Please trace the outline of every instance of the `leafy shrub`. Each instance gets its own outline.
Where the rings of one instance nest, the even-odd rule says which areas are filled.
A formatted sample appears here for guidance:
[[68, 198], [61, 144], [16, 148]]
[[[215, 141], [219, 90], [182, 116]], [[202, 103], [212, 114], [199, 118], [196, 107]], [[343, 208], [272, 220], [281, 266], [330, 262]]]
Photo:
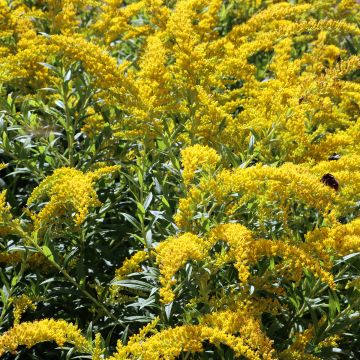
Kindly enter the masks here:
[[200, 0], [80, 1], [0, 0], [0, 187], [1, 282], [0, 355], [7, 359], [275, 359], [358, 359], [360, 355], [359, 301], [360, 251], [360, 153], [359, 90], [360, 6], [357, 0], [276, 1]]

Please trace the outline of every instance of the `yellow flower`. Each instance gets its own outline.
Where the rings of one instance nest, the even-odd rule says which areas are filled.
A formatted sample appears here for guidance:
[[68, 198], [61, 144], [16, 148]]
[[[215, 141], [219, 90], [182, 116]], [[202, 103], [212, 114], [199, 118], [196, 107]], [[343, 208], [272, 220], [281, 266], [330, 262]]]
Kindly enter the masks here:
[[115, 58], [111, 57], [106, 48], [100, 46], [88, 41], [80, 34], [74, 34], [70, 36], [60, 35], [52, 35], [49, 41], [52, 48], [61, 54], [64, 54], [73, 61], [82, 61], [83, 64], [86, 70], [96, 78], [96, 85], [103, 89], [107, 89], [116, 87], [119, 94], [124, 92], [126, 87], [132, 88], [124, 74], [124, 71], [128, 65], [126, 61], [120, 66], [117, 65]]
[[105, 350], [105, 349], [102, 348], [101, 343], [101, 336], [100, 334], [96, 334], [95, 337], [94, 345], [92, 351], [92, 359], [95, 360], [99, 360], [104, 359], [103, 354]]
[[125, 260], [122, 266], [115, 271], [115, 279], [119, 280], [123, 279], [127, 275], [133, 272], [135, 272], [139, 270], [139, 268], [140, 264], [148, 258], [148, 253], [144, 251], [138, 251], [128, 259]]
[[184, 168], [183, 174], [184, 184], [189, 185], [196, 175], [196, 170], [203, 170], [210, 173], [215, 170], [217, 164], [220, 160], [220, 156], [216, 152], [215, 150], [207, 146], [202, 146], [198, 144], [193, 146], [185, 148], [181, 152], [182, 159], [182, 163]]
[[[315, 174], [306, 166], [295, 165], [291, 163], [287, 163], [279, 167], [273, 167], [258, 165], [243, 169], [239, 168], [234, 170], [223, 170], [219, 172], [210, 180], [206, 177], [202, 177], [199, 184], [190, 188], [187, 198], [181, 200], [179, 204], [179, 212], [176, 217], [177, 224], [182, 227], [190, 226], [195, 211], [201, 204], [208, 206], [211, 200], [217, 204], [224, 204], [224, 212], [230, 217], [235, 213], [237, 209], [253, 199], [258, 199], [260, 209], [259, 216], [263, 219], [275, 216], [274, 212], [280, 207], [284, 207], [290, 201], [297, 201], [317, 210], [326, 216], [329, 210], [338, 200], [341, 205], [342, 200], [338, 197], [333, 189], [321, 183], [321, 176]], [[266, 204], [278, 204], [277, 208], [270, 207]]]
[[216, 345], [224, 344], [233, 349], [237, 357], [245, 356], [249, 359], [254, 360], [260, 360], [260, 354], [245, 344], [242, 338], [231, 335], [222, 330], [217, 328], [213, 328], [203, 325], [185, 325], [172, 328], [166, 329], [154, 335], [142, 342], [130, 343], [126, 346], [122, 346], [119, 342], [117, 352], [108, 360], [123, 360], [131, 357], [146, 359], [155, 359], [164, 358], [173, 360], [177, 358], [181, 352], [203, 352], [203, 342], [207, 340], [210, 343]]
[[161, 288], [160, 293], [163, 302], [166, 303], [173, 301], [174, 295], [171, 288], [176, 282], [173, 278], [178, 270], [189, 260], [200, 260], [204, 258], [206, 254], [206, 247], [202, 239], [190, 233], [186, 233], [178, 237], [171, 237], [159, 244], [156, 249], [156, 260], [159, 265], [161, 276], [160, 281], [163, 287]]
[[85, 174], [78, 170], [71, 168], [62, 168], [55, 170], [53, 174], [42, 181], [38, 187], [34, 189], [27, 202], [28, 206], [42, 199], [50, 200], [38, 213], [34, 212], [32, 214], [36, 231], [52, 223], [56, 223], [63, 215], [73, 220], [74, 225], [79, 226], [84, 222], [90, 208], [101, 204], [97, 197], [94, 187], [94, 183], [104, 175], [111, 173], [118, 170], [119, 166], [107, 166]]
[[21, 295], [20, 297], [14, 300], [14, 308], [13, 312], [14, 318], [14, 325], [18, 325], [20, 322], [21, 316], [30, 308], [31, 310], [35, 310], [36, 306], [32, 301], [27, 295]]
[[[313, 325], [301, 333], [296, 334], [295, 342], [287, 349], [279, 354], [279, 358], [282, 360], [319, 360], [320, 358], [310, 354], [306, 352], [306, 347], [313, 338], [315, 334]], [[339, 340], [339, 336], [335, 335], [336, 336], [331, 336], [323, 340], [316, 345], [319, 349], [323, 347], [337, 347], [337, 341]], [[319, 323], [323, 323], [324, 319], [320, 319]]]
[[92, 138], [99, 134], [104, 128], [106, 124], [103, 118], [100, 114], [96, 113], [94, 109], [92, 107], [87, 109], [87, 115], [88, 115], [84, 121], [84, 124], [81, 130], [87, 134], [90, 138]]
[[[114, 280], [121, 280], [126, 278], [126, 276], [132, 273], [137, 272], [141, 270], [141, 268], [140, 264], [147, 259], [148, 259], [149, 255], [147, 252], [143, 251], [137, 251], [129, 258], [124, 261], [121, 267], [115, 270], [115, 276]], [[119, 291], [121, 287], [122, 286], [114, 285], [110, 287], [111, 297], [115, 298], [119, 296]]]
[[18, 346], [24, 345], [28, 348], [30, 348], [38, 343], [46, 341], [55, 341], [58, 346], [62, 346], [66, 343], [74, 345], [78, 350], [87, 352], [89, 348], [88, 342], [81, 334], [78, 328], [72, 324], [63, 320], [46, 319], [30, 322], [24, 322], [15, 326], [1, 335], [0, 338], [0, 357], [7, 352], [12, 352], [16, 350]]
[[[11, 209], [10, 205], [6, 202], [6, 196], [7, 192], [8, 191], [4, 190], [0, 193], [0, 235], [4, 236], [9, 234], [21, 236], [25, 235], [21, 227], [19, 219], [14, 219], [11, 213]], [[10, 258], [12, 257], [11, 255]]]
[[313, 231], [306, 234], [306, 242], [310, 249], [321, 254], [324, 253], [328, 253], [339, 257], [358, 252], [360, 251], [360, 219], [358, 218], [346, 224], [336, 223], [329, 227], [325, 227], [313, 230]]

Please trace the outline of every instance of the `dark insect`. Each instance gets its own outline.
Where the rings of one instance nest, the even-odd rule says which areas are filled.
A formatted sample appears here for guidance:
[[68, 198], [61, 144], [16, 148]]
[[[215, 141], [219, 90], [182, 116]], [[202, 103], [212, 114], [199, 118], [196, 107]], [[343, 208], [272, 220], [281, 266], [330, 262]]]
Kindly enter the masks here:
[[332, 174], [328, 173], [324, 175], [323, 175], [321, 179], [321, 181], [323, 184], [328, 186], [332, 188], [336, 191], [338, 191], [339, 187], [339, 183], [338, 182]]
[[301, 104], [305, 99], [305, 97], [303, 96], [299, 98], [299, 104]]
[[328, 160], [339, 160], [341, 157], [339, 154], [335, 153], [332, 154], [332, 155], [328, 157]]

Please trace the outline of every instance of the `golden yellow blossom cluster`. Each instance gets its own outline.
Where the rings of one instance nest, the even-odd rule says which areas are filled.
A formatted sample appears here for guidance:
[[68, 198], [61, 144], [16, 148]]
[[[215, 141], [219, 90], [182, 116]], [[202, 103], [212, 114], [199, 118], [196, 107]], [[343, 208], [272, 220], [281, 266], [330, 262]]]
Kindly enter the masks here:
[[10, 205], [6, 202], [6, 198], [7, 190], [3, 190], [0, 194], [0, 235], [3, 236], [10, 234], [17, 235], [23, 235], [22, 228], [21, 230], [20, 222], [18, 219], [14, 219], [12, 214]]
[[[261, 352], [254, 351], [250, 346], [246, 345], [242, 338], [227, 333], [219, 328], [214, 328], [204, 325], [185, 325], [177, 327], [166, 329], [154, 335], [142, 343], [132, 343], [125, 347], [118, 345], [118, 351], [109, 360], [116, 360], [141, 357], [145, 359], [158, 358], [175, 359], [183, 352], [195, 353], [204, 351], [202, 343], [207, 340], [210, 344], [218, 345], [225, 344], [235, 351], [234, 352], [237, 357], [245, 356], [249, 359], [254, 360], [260, 359]], [[271, 359], [271, 356], [264, 355], [263, 359]]]
[[[306, 352], [306, 348], [314, 337], [314, 328], [313, 326], [300, 333], [296, 335], [296, 339], [292, 345], [287, 349], [279, 354], [279, 359], [283, 360], [287, 359], [294, 360], [300, 359], [301, 360], [318, 360], [322, 358], [310, 354]], [[334, 335], [328, 338], [318, 343], [318, 348], [327, 347], [336, 347], [339, 336]], [[322, 318], [319, 322], [323, 322]]]
[[66, 343], [72, 344], [81, 351], [86, 351], [88, 348], [88, 342], [81, 334], [78, 328], [74, 325], [63, 320], [46, 319], [32, 322], [24, 322], [15, 326], [1, 335], [0, 338], [0, 357], [7, 352], [14, 352], [19, 346], [24, 345], [29, 348], [40, 342], [49, 341], [55, 341], [58, 346], [62, 346]]
[[[160, 358], [175, 359], [183, 352], [195, 353], [204, 351], [203, 343], [207, 341], [214, 345], [218, 346], [223, 343], [234, 350], [235, 355], [239, 357], [244, 356], [249, 359], [272, 359], [275, 354], [271, 341], [262, 331], [260, 326], [258, 309], [251, 306], [245, 302], [238, 302], [234, 308], [215, 312], [204, 316], [199, 319], [199, 324], [195, 325], [186, 325], [174, 327], [159, 331], [154, 328], [160, 319], [157, 318], [140, 330], [139, 334], [132, 336], [126, 346], [122, 345], [119, 341], [117, 348], [117, 352], [109, 359], [127, 359], [140, 357], [146, 359], [156, 359]], [[145, 337], [149, 332], [154, 333], [149, 337]]]
[[98, 169], [92, 172], [84, 173], [78, 170], [71, 168], [62, 168], [55, 170], [53, 174], [45, 179], [32, 193], [27, 202], [28, 206], [41, 200], [48, 200], [49, 202], [38, 212], [32, 212], [35, 229], [38, 230], [52, 223], [56, 223], [56, 219], [62, 216], [66, 216], [73, 220], [74, 226], [79, 226], [84, 222], [90, 208], [97, 206], [101, 204], [97, 197], [94, 187], [95, 182], [105, 175], [110, 174], [118, 170], [119, 166], [109, 166]]
[[184, 183], [189, 185], [195, 176], [195, 171], [203, 170], [209, 172], [215, 169], [217, 164], [220, 160], [220, 157], [215, 150], [209, 147], [205, 146], [201, 146], [197, 144], [191, 147], [188, 147], [182, 150], [182, 161], [184, 169], [183, 174]]
[[179, 237], [171, 237], [160, 243], [157, 249], [157, 261], [159, 265], [160, 271], [162, 274], [161, 282], [163, 286], [160, 291], [160, 293], [163, 298], [165, 303], [172, 301], [174, 297], [170, 289], [177, 282], [172, 279], [176, 272], [181, 267], [189, 260], [202, 260], [205, 255], [205, 251], [203, 241], [197, 236], [189, 233], [185, 233]]
[[100, 360], [104, 358], [103, 356], [104, 350], [101, 346], [101, 339], [100, 334], [96, 334], [94, 345], [92, 351], [92, 359], [95, 360]]
[[14, 318], [14, 325], [15, 325], [19, 324], [22, 316], [28, 309], [35, 310], [36, 306], [28, 295], [21, 295], [20, 297], [14, 300], [14, 308], [13, 312]]
[[119, 268], [115, 271], [115, 277], [118, 281], [122, 279], [127, 275], [133, 272], [136, 272], [139, 268], [140, 264], [148, 258], [148, 253], [144, 251], [138, 251], [135, 253], [129, 258], [125, 260], [121, 267]]
[[0, 223], [1, 235], [5, 234], [9, 231], [9, 227], [8, 223], [12, 221], [12, 216], [10, 212], [10, 206], [7, 204], [6, 199], [6, 191], [2, 191], [0, 194]]
[[[357, 218], [347, 224], [335, 223], [330, 227], [325, 227], [316, 229], [306, 234], [306, 241], [310, 248], [321, 253], [326, 252], [330, 255], [343, 256], [360, 251], [360, 219]], [[323, 253], [323, 258], [326, 258]]]
[[[33, 253], [27, 254], [23, 252], [17, 251], [11, 252], [0, 252], [0, 263], [10, 265], [14, 265], [22, 263], [25, 264], [26, 268], [29, 268], [33, 270], [39, 270], [45, 273], [49, 272], [54, 269], [46, 257], [41, 253]], [[12, 231], [11, 234], [15, 234]]]
[[82, 128], [82, 131], [93, 137], [94, 136], [98, 133], [104, 128], [106, 123], [101, 115], [96, 113], [94, 109], [94, 108], [91, 107], [87, 109], [87, 116], [85, 120], [84, 119], [84, 124]]
[[42, 82], [47, 76], [47, 70], [37, 62], [45, 61], [47, 48], [43, 37], [37, 35], [36, 29], [31, 18], [37, 18], [42, 16], [42, 11], [30, 8], [23, 3], [19, 2], [10, 5], [6, 0], [0, 2], [0, 16], [2, 20], [0, 28], [2, 39], [7, 41], [2, 41], [1, 50], [2, 65], [0, 72], [0, 81], [2, 82], [22, 78], [28, 78], [30, 82]]
[[[189, 261], [198, 261], [207, 264], [213, 263], [216, 269], [228, 263], [233, 263], [238, 272], [239, 283], [243, 285], [250, 285], [253, 279], [250, 275], [250, 266], [256, 264], [264, 257], [272, 258], [281, 256], [282, 262], [274, 270], [289, 280], [298, 282], [302, 278], [304, 269], [308, 269], [319, 278], [331, 287], [335, 286], [333, 276], [322, 267], [321, 258], [312, 257], [302, 246], [294, 246], [279, 240], [256, 239], [247, 228], [239, 224], [224, 224], [212, 229], [206, 238], [201, 238], [190, 233], [186, 233], [178, 237], [171, 237], [159, 244], [156, 251], [158, 263], [161, 275], [160, 281], [163, 287], [159, 290], [163, 303], [170, 303], [176, 298], [172, 288], [176, 283], [176, 272]], [[213, 255], [209, 252], [218, 241], [225, 241], [229, 247], [228, 251]]]
[[[127, 275], [137, 272], [141, 270], [141, 263], [149, 258], [149, 254], [145, 251], [138, 250], [140, 251], [135, 252], [131, 257], [126, 259], [123, 263], [121, 267], [115, 270], [115, 275], [114, 280], [117, 281], [125, 279]], [[114, 299], [118, 296], [122, 286], [115, 285], [110, 287], [111, 295]]]
[[[275, 167], [259, 164], [247, 168], [225, 169], [219, 171], [210, 179], [205, 176], [199, 176], [198, 184], [193, 184], [189, 189], [187, 196], [180, 200], [178, 213], [175, 218], [180, 227], [191, 230], [196, 223], [192, 220], [201, 206], [213, 210], [220, 206], [230, 219], [236, 219], [236, 214], [239, 209], [252, 201], [256, 201], [258, 208], [258, 215], [261, 221], [265, 221], [271, 218], [280, 218], [287, 227], [288, 218], [291, 214], [291, 201], [296, 201], [311, 209], [318, 211], [326, 218], [345, 216], [353, 211], [360, 199], [358, 191], [360, 184], [359, 157], [355, 155], [348, 155], [337, 161], [326, 160], [315, 165], [286, 163], [280, 166]], [[321, 180], [323, 175], [331, 173], [339, 185], [337, 189], [328, 186]], [[188, 165], [188, 161], [185, 157], [184, 170]], [[213, 167], [213, 160], [208, 164]], [[203, 151], [208, 151], [205, 146]]]
[[215, 345], [225, 344], [232, 348], [238, 357], [245, 356], [249, 359], [256, 360], [260, 358], [249, 346], [245, 345], [243, 340], [239, 337], [233, 336], [220, 329], [210, 327], [203, 325], [184, 325], [179, 327], [171, 328], [162, 331], [154, 335], [144, 342], [131, 344], [123, 349], [122, 345], [118, 347], [118, 353], [109, 358], [112, 360], [117, 360], [129, 358], [135, 358], [140, 357], [148, 359], [166, 358], [167, 359], [176, 359], [183, 351], [193, 353], [204, 351], [202, 343], [206, 340]]
[[[4, 35], [14, 40], [10, 48], [4, 46], [0, 71], [1, 82], [10, 82], [17, 79], [26, 79], [46, 82], [49, 75], [39, 62], [51, 62], [56, 58], [64, 58], [66, 62], [79, 61], [93, 77], [106, 99], [123, 110], [126, 115], [120, 119], [112, 119], [112, 126], [117, 136], [152, 135], [158, 136], [162, 132], [164, 119], [174, 127], [178, 124], [184, 131], [181, 137], [183, 141], [193, 143], [196, 138], [205, 144], [224, 144], [237, 153], [244, 151], [253, 133], [261, 135], [254, 146], [268, 159], [275, 155], [288, 161], [301, 162], [311, 159], [325, 159], [333, 152], [349, 153], [359, 148], [359, 130], [357, 122], [359, 99], [359, 85], [345, 77], [359, 67], [359, 56], [350, 54], [343, 46], [345, 36], [359, 36], [360, 31], [357, 25], [360, 4], [356, 0], [338, 1], [306, 1], [294, 5], [287, 2], [271, 3], [266, 8], [261, 1], [251, 2], [252, 12], [244, 13], [250, 6], [249, 2], [230, 1], [227, 5], [220, 1], [180, 0], [171, 5], [158, 1], [141, 0], [125, 4], [120, 1], [99, 2], [95, 1], [63, 1], [50, 1], [46, 9], [31, 8], [21, 2], [10, 5], [3, 1], [0, 9], [6, 25], [3, 30]], [[118, 64], [111, 51], [124, 51], [122, 42], [133, 41], [139, 57], [135, 68], [127, 61]], [[225, 10], [243, 21], [232, 27], [224, 34], [216, 30], [222, 25], [222, 14]], [[251, 59], [260, 52], [269, 54], [268, 63], [262, 73], [258, 73]], [[49, 38], [37, 32], [37, 22], [46, 21], [50, 31]], [[85, 27], [85, 17], [89, 12], [95, 14], [89, 27]], [[310, 45], [306, 51], [298, 51], [298, 44], [304, 41]], [[321, 18], [325, 11], [327, 18]]]

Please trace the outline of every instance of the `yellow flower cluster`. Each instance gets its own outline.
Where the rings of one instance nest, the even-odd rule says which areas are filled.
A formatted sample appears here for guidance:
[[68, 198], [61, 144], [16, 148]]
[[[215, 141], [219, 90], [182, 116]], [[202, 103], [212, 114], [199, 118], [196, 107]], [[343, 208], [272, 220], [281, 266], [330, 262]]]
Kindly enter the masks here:
[[92, 359], [95, 360], [100, 360], [104, 359], [103, 355], [104, 351], [101, 346], [101, 336], [100, 334], [96, 334], [94, 344], [92, 351]]
[[101, 115], [96, 113], [93, 107], [87, 109], [87, 117], [84, 121], [84, 124], [81, 130], [86, 133], [89, 137], [95, 137], [95, 135], [101, 132], [104, 128], [106, 124], [102, 116]]
[[[115, 360], [135, 358], [150, 359], [157, 359], [161, 358], [174, 359], [182, 352], [196, 353], [197, 352], [203, 352], [203, 341], [207, 341], [216, 346], [224, 344], [233, 349], [237, 357], [245, 356], [249, 359], [274, 359], [275, 352], [272, 346], [272, 342], [263, 332], [261, 328], [259, 307], [254, 307], [245, 302], [236, 302], [234, 308], [221, 311], [215, 311], [199, 318], [199, 324], [195, 325], [184, 325], [159, 331], [154, 328], [160, 319], [156, 318], [142, 329], [137, 335], [133, 335], [125, 347], [119, 340], [117, 348], [117, 352], [108, 360]], [[150, 332], [154, 334], [149, 337], [145, 336]]]
[[360, 185], [360, 167], [359, 165], [360, 157], [356, 152], [342, 157], [336, 161], [322, 161], [310, 168], [311, 172], [319, 177], [320, 177], [327, 173], [331, 173], [339, 183], [339, 194], [334, 203], [334, 212], [338, 217], [343, 216], [353, 211], [353, 210], [357, 205], [360, 200], [360, 195], [358, 190]]
[[[337, 161], [323, 161], [312, 166], [308, 163], [304, 164], [286, 163], [278, 167], [273, 167], [260, 164], [247, 168], [227, 169], [215, 172], [213, 158], [206, 160], [215, 155], [214, 150], [209, 151], [208, 147], [202, 146], [202, 166], [208, 160], [208, 166], [212, 168], [215, 175], [211, 178], [198, 174], [199, 182], [190, 187], [186, 198], [180, 199], [178, 214], [174, 217], [179, 227], [190, 231], [195, 225], [193, 218], [202, 205], [206, 209], [222, 206], [229, 219], [236, 219], [236, 211], [251, 201], [257, 201], [259, 218], [263, 221], [280, 217], [286, 227], [290, 214], [291, 202], [295, 201], [304, 205], [311, 209], [315, 209], [325, 217], [331, 219], [335, 216], [340, 217], [351, 213], [360, 199], [358, 191], [360, 183], [359, 155], [347, 155]], [[196, 155], [190, 156], [191, 152], [201, 153], [193, 147], [188, 147], [186, 151], [183, 163], [185, 176], [189, 167], [189, 158], [196, 159]], [[322, 177], [328, 173], [332, 174], [338, 184], [338, 191], [321, 181]], [[190, 181], [184, 178], [184, 182]]]
[[189, 260], [202, 260], [206, 255], [202, 239], [195, 235], [189, 233], [185, 233], [179, 237], [171, 237], [159, 244], [156, 250], [157, 255], [156, 259], [160, 269], [161, 275], [160, 281], [163, 287], [159, 290], [164, 303], [169, 303], [174, 300], [174, 295], [171, 290], [171, 288], [176, 282], [173, 278], [177, 270], [178, 270]]
[[8, 221], [8, 218], [12, 219], [10, 212], [10, 206], [7, 204], [6, 199], [6, 190], [5, 190], [0, 193], [0, 209], [1, 223], [4, 223]]
[[117, 89], [112, 89], [117, 93], [122, 93], [124, 87], [130, 87], [130, 84], [124, 75], [124, 71], [129, 65], [125, 62], [118, 67], [115, 58], [111, 57], [104, 47], [95, 44], [86, 40], [83, 35], [78, 34], [74, 34], [70, 37], [65, 35], [53, 35], [49, 40], [49, 44], [56, 50], [53, 52], [60, 52], [72, 61], [81, 61], [88, 72], [93, 75], [96, 80], [96, 85], [103, 89], [107, 89], [117, 87]]
[[241, 283], [246, 285], [249, 275], [249, 250], [252, 246], [253, 240], [253, 236], [250, 230], [239, 224], [224, 224], [212, 229], [209, 235], [209, 245], [211, 246], [215, 245], [219, 241], [224, 241], [228, 244], [229, 248], [226, 253], [218, 254], [216, 258], [215, 266], [220, 267], [229, 262], [235, 262], [234, 266], [238, 271], [238, 276]]
[[27, 295], [21, 295], [20, 297], [14, 300], [14, 308], [13, 312], [14, 318], [14, 325], [18, 325], [20, 323], [21, 317], [28, 309], [35, 310], [36, 306], [32, 301]]
[[280, 256], [287, 262], [288, 262], [286, 270], [285, 277], [290, 280], [296, 281], [300, 281], [304, 269], [308, 269], [320, 279], [334, 289], [335, 285], [333, 277], [330, 273], [323, 269], [321, 262], [322, 259], [316, 260], [313, 258], [305, 251], [301, 247], [291, 246], [281, 241], [261, 240], [257, 240], [252, 244], [253, 248], [253, 253], [249, 255], [249, 263], [253, 263], [255, 264], [264, 256], [271, 257]]
[[[162, 134], [165, 119], [168, 127], [180, 126], [184, 131], [180, 136], [183, 142], [225, 145], [237, 153], [244, 152], [253, 133], [261, 135], [255, 145], [265, 158], [271, 158], [274, 154], [286, 161], [303, 162], [311, 159], [324, 160], [334, 152], [350, 153], [359, 148], [358, 108], [359, 104], [359, 84], [346, 79], [346, 75], [359, 68], [359, 56], [352, 56], [343, 46], [345, 35], [359, 36], [359, 3], [354, 0], [305, 1], [294, 5], [289, 2], [270, 2], [267, 7], [262, 1], [231, 2], [225, 4], [219, 0], [180, 0], [167, 4], [160, 0], [138, 0], [126, 4], [118, 0], [99, 2], [94, 0], [60, 1], [51, 0], [45, 9], [30, 8], [22, 0], [9, 6], [5, 0], [1, 2], [0, 12], [5, 24], [0, 30], [4, 37], [12, 38], [0, 50], [2, 61], [0, 76], [1, 82], [10, 82], [20, 78], [46, 82], [50, 75], [38, 62], [51, 62], [56, 58], [63, 58], [65, 62], [81, 61], [87, 72], [93, 77], [105, 100], [122, 109], [126, 115], [120, 119], [113, 119], [111, 124], [117, 137]], [[127, 41], [134, 44], [138, 60], [133, 67], [129, 61], [118, 64], [112, 53], [125, 52]], [[223, 34], [217, 30], [222, 24], [224, 12], [243, 20]], [[269, 55], [268, 65], [259, 73], [250, 59], [262, 51]], [[38, 34], [36, 19], [47, 20], [50, 31], [50, 39]], [[92, 14], [90, 26], [85, 28], [80, 14]], [[296, 44], [308, 43], [308, 50], [298, 53]], [[101, 127], [102, 118], [94, 115]], [[271, 141], [276, 134], [277, 141]]]
[[45, 61], [47, 48], [46, 44], [43, 37], [37, 35], [36, 29], [31, 19], [41, 17], [43, 12], [29, 8], [25, 4], [20, 1], [10, 5], [7, 1], [0, 1], [0, 18], [2, 19], [0, 27], [0, 33], [2, 38], [9, 41], [2, 41], [1, 54], [2, 64], [0, 70], [0, 81], [2, 82], [20, 78], [28, 78], [31, 83], [35, 83], [39, 80], [41, 84], [47, 77], [47, 70], [37, 62]]
[[89, 346], [87, 341], [81, 334], [78, 328], [72, 324], [63, 320], [45, 319], [43, 320], [28, 322], [24, 322], [15, 326], [1, 335], [0, 338], [0, 356], [4, 355], [7, 352], [14, 352], [18, 346], [24, 345], [29, 348], [41, 342], [50, 341], [55, 341], [58, 346], [64, 346], [65, 343], [73, 344], [79, 351], [87, 351]]
[[66, 34], [70, 36], [81, 26], [81, 20], [79, 14], [85, 13], [87, 9], [100, 4], [97, 0], [51, 0], [46, 2], [47, 4], [47, 12], [43, 16], [48, 19], [51, 26], [52, 32], [60, 32]]
[[0, 194], [0, 235], [3, 236], [10, 234], [22, 236], [24, 234], [20, 225], [20, 221], [18, 219], [14, 219], [11, 213], [11, 209], [10, 205], [6, 202], [6, 195], [7, 191], [3, 190]]
[[184, 325], [173, 328], [166, 329], [152, 336], [142, 343], [131, 343], [125, 347], [118, 343], [118, 349], [116, 353], [108, 359], [111, 360], [123, 360], [131, 358], [154, 359], [158, 359], [163, 358], [173, 360], [177, 358], [183, 352], [195, 353], [204, 351], [203, 342], [207, 341], [211, 344], [217, 345], [224, 344], [233, 349], [237, 357], [245, 356], [250, 360], [271, 359], [270, 355], [261, 357], [259, 352], [252, 350], [250, 346], [246, 345], [242, 338], [229, 334], [223, 330], [218, 328], [214, 328], [204, 325]]
[[[192, 187], [188, 193], [187, 198], [181, 199], [179, 205], [179, 211], [176, 217], [178, 225], [186, 228], [191, 225], [194, 213], [202, 200], [204, 205], [213, 203], [225, 206], [224, 210], [231, 219], [238, 208], [255, 199], [259, 202], [259, 215], [264, 219], [275, 216], [279, 208], [287, 211], [289, 201], [295, 200], [317, 210], [325, 215], [332, 208], [337, 197], [335, 190], [321, 183], [321, 177], [314, 175], [305, 167], [288, 163], [276, 168], [259, 165], [243, 169], [239, 168], [234, 170], [222, 170], [212, 179], [202, 178], [198, 185]], [[277, 204], [277, 208], [269, 207], [268, 204]]]
[[50, 200], [38, 213], [32, 212], [35, 230], [39, 230], [52, 223], [55, 224], [60, 217], [66, 216], [73, 220], [75, 226], [79, 226], [84, 222], [90, 208], [101, 204], [97, 197], [94, 187], [95, 182], [103, 176], [114, 172], [118, 170], [119, 166], [109, 166], [98, 169], [92, 172], [84, 173], [78, 170], [71, 168], [64, 168], [56, 169], [53, 174], [42, 181], [38, 187], [34, 189], [27, 202], [28, 206], [41, 200]]
[[[125, 6], [120, 0], [112, 0], [105, 3], [101, 7], [101, 12], [99, 18], [93, 26], [96, 33], [102, 34], [105, 43], [120, 39], [128, 39], [151, 33], [153, 32], [151, 27], [165, 25], [169, 10], [160, 0], [143, 0], [130, 3]], [[132, 20], [139, 14], [143, 14], [148, 23], [143, 25], [139, 24]]]
[[144, 251], [138, 251], [135, 253], [129, 258], [125, 260], [122, 266], [115, 271], [115, 280], [119, 280], [123, 279], [127, 275], [133, 272], [135, 272], [139, 270], [140, 264], [148, 258], [148, 253]]
[[181, 152], [183, 167], [184, 167], [183, 174], [184, 184], [189, 185], [195, 176], [195, 172], [199, 170], [203, 170], [211, 174], [211, 172], [215, 169], [217, 164], [220, 160], [220, 156], [216, 152], [215, 150], [207, 146], [196, 145], [189, 147], [182, 150]]
[[[360, 251], [360, 218], [357, 218], [346, 224], [336, 223], [329, 227], [318, 228], [306, 234], [306, 242], [309, 246], [309, 249], [314, 250], [320, 253], [327, 252], [331, 255], [342, 256]], [[322, 258], [326, 258], [324, 254]]]
[[[149, 256], [148, 252], [142, 251], [137, 251], [129, 258], [125, 260], [120, 268], [116, 269], [115, 274], [114, 280], [116, 281], [125, 279], [127, 275], [141, 270], [141, 263], [145, 261]], [[110, 287], [111, 297], [115, 299], [119, 296], [119, 293], [121, 289], [121, 286], [115, 285]]]
[[[295, 340], [291, 346], [287, 349], [279, 354], [279, 359], [282, 360], [320, 360], [321, 358], [310, 354], [306, 352], [306, 347], [310, 342], [313, 338], [315, 334], [314, 327], [312, 326], [301, 333], [298, 333]], [[319, 349], [323, 347], [336, 347], [340, 336], [334, 335], [336, 336], [331, 336], [319, 342], [317, 346]], [[323, 322], [322, 318], [319, 322]]]
[[266, 336], [262, 330], [260, 317], [261, 311], [261, 305], [257, 306], [253, 306], [246, 302], [237, 301], [231, 309], [216, 311], [210, 314], [204, 316], [200, 319], [200, 323], [209, 326], [221, 329], [226, 332], [232, 334], [238, 334], [243, 340], [245, 345], [249, 346], [253, 350], [257, 350], [262, 355], [264, 359], [268, 359], [273, 358], [274, 352], [272, 345], [273, 342]]
[[[331, 287], [335, 287], [333, 276], [321, 266], [321, 259], [313, 257], [301, 247], [291, 245], [279, 240], [255, 239], [250, 230], [239, 224], [223, 224], [211, 230], [207, 237], [201, 238], [190, 233], [186, 233], [178, 237], [171, 237], [159, 244], [156, 250], [158, 263], [161, 276], [160, 281], [163, 287], [159, 290], [163, 303], [168, 303], [174, 300], [175, 296], [172, 288], [176, 283], [175, 276], [177, 271], [189, 261], [193, 260], [202, 261], [207, 264], [214, 263], [215, 270], [228, 263], [233, 263], [238, 272], [239, 284], [246, 285], [252, 283], [253, 279], [250, 275], [250, 266], [256, 264], [264, 257], [272, 258], [281, 257], [283, 262], [274, 269], [289, 280], [298, 282], [302, 278], [304, 269], [308, 269], [320, 279]], [[210, 251], [218, 241], [225, 241], [229, 247], [226, 253], [211, 255]]]

